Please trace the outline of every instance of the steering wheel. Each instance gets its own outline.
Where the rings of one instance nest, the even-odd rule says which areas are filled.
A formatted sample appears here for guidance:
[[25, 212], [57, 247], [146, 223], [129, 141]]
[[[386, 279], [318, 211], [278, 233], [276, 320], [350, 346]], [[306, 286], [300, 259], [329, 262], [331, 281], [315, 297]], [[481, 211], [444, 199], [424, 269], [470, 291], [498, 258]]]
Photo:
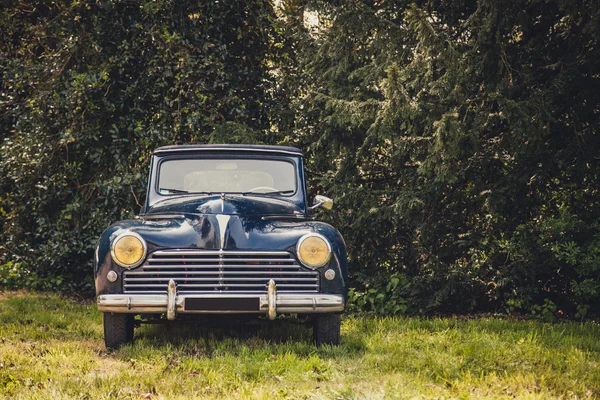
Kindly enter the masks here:
[[274, 192], [278, 192], [278, 189], [266, 186], [259, 186], [248, 190], [248, 192], [260, 191], [269, 192], [273, 191]]

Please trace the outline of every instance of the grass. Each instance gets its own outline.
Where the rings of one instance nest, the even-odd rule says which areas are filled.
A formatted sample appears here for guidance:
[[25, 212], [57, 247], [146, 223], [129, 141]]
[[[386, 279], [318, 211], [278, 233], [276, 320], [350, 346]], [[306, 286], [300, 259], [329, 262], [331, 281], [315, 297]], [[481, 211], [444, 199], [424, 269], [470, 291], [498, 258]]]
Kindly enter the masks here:
[[136, 330], [136, 342], [112, 353], [104, 350], [101, 315], [93, 305], [82, 304], [53, 295], [18, 292], [0, 293], [0, 397], [21, 399], [168, 399], [206, 398], [413, 399], [488, 398], [499, 399], [600, 398], [600, 327], [593, 323], [548, 323], [496, 319], [416, 318], [367, 318], [348, 316], [342, 322], [342, 344], [338, 347], [317, 348], [310, 343], [311, 332], [308, 328], [282, 321], [260, 328], [215, 329], [194, 325], [172, 327], [145, 325]]

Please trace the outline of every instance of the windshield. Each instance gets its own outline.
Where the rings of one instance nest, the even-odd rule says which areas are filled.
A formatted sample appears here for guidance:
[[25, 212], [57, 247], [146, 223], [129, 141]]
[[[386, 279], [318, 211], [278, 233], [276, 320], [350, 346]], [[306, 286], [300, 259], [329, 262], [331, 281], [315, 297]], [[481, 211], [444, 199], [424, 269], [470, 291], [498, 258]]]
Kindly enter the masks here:
[[218, 194], [222, 193], [267, 194], [290, 196], [296, 192], [296, 179], [295, 166], [290, 162], [282, 160], [252, 159], [203, 158], [201, 159], [176, 159], [163, 161], [160, 165], [158, 181], [158, 192], [163, 195], [189, 193]]

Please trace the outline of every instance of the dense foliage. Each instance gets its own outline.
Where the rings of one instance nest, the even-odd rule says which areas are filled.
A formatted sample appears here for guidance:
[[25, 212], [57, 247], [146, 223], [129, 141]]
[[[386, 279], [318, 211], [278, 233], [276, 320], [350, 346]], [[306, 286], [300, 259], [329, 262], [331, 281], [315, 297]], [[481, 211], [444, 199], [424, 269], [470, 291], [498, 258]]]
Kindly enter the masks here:
[[3, 235], [0, 265], [10, 260], [35, 273], [25, 278], [17, 264], [5, 266], [5, 279], [56, 288], [64, 282], [76, 287], [91, 288], [91, 260], [99, 233], [112, 222], [132, 215], [140, 209], [151, 150], [162, 144], [219, 141], [241, 136], [252, 141], [269, 126], [265, 110], [269, 107], [269, 91], [272, 85], [266, 66], [270, 58], [273, 12], [270, 2], [261, 0], [216, 2], [174, 1], [118, 2], [25, 1], [6, 1], [1, 18], [2, 129], [3, 139], [0, 153], [1, 199]]
[[63, 280], [80, 287], [90, 284], [90, 261], [97, 235], [109, 222], [132, 214], [141, 200], [148, 157], [153, 148], [166, 143], [255, 142], [293, 144], [306, 150], [313, 193], [328, 194], [336, 200], [335, 211], [323, 216], [341, 230], [350, 249], [353, 305], [381, 313], [418, 312], [527, 311], [549, 319], [559, 313], [581, 318], [600, 305], [600, 138], [600, 6], [594, 2], [550, 0], [533, 2], [480, 0], [412, 2], [398, 0], [325, 2], [320, 0], [252, 1], [208, 2], [202, 6], [190, 1], [92, 2], [11, 1], [0, 16], [1, 85], [0, 216], [4, 234], [0, 250], [3, 285], [44, 285], [58, 288]]
[[297, 100], [297, 142], [309, 151], [313, 175], [322, 177], [318, 185], [336, 198], [338, 211], [331, 216], [350, 244], [357, 304], [382, 311], [421, 310], [463, 311], [507, 309], [532, 311], [551, 318], [555, 310], [583, 316], [590, 305], [599, 305], [600, 248], [599, 161], [600, 17], [598, 5], [572, 1], [502, 2], [481, 0], [477, 2], [430, 2], [420, 6], [404, 1], [345, 1], [337, 5], [316, 1], [307, 5], [320, 16], [320, 23], [302, 37], [304, 52], [296, 61], [303, 80], [303, 93]]

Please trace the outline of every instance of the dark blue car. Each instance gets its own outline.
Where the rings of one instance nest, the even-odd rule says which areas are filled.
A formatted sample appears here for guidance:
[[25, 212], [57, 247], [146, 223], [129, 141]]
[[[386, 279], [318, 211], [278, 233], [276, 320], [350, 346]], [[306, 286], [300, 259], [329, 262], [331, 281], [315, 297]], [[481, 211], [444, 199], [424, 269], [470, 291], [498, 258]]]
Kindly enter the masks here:
[[315, 209], [320, 208], [331, 209], [333, 201], [323, 196], [316, 196], [314, 204], [309, 205], [301, 151], [294, 147], [234, 145], [187, 145], [159, 147], [152, 156], [146, 202], [138, 217], [111, 225], [102, 235], [96, 252], [95, 275], [98, 309], [104, 313], [105, 346], [114, 348], [133, 340], [135, 316], [145, 320], [165, 319], [170, 320], [202, 314], [229, 314], [233, 319], [243, 314], [263, 315], [273, 320], [278, 314], [303, 314], [311, 317], [316, 344], [338, 344], [340, 336], [340, 313], [344, 310], [347, 291], [347, 264], [345, 243], [339, 232], [332, 226], [314, 219]]

